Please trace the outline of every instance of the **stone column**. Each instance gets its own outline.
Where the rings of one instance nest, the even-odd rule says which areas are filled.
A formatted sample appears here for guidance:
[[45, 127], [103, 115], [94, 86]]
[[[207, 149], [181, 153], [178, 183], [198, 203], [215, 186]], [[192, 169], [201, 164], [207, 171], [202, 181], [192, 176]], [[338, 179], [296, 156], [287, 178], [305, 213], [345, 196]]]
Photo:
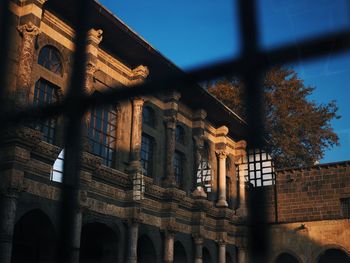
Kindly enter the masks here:
[[226, 162], [227, 154], [226, 152], [221, 150], [222, 151], [216, 151], [219, 161], [219, 194], [218, 201], [216, 205], [219, 207], [227, 207], [228, 205], [226, 198]]
[[238, 247], [238, 263], [248, 263], [248, 259], [247, 250], [245, 247]]
[[80, 249], [81, 234], [82, 226], [82, 209], [80, 209], [76, 212], [75, 219], [75, 223], [74, 221], [75, 226], [74, 229], [75, 233], [74, 234], [74, 238], [72, 246], [72, 257], [70, 262], [75, 263], [79, 263]]
[[245, 178], [244, 174], [246, 169], [246, 165], [248, 164], [240, 164], [239, 167], [239, 202], [240, 202], [239, 206], [240, 214], [243, 216], [247, 215], [247, 208], [246, 193], [246, 189]]
[[23, 38], [22, 43], [21, 50], [20, 48], [19, 54], [18, 61], [20, 61], [18, 68], [17, 75], [18, 75], [17, 79], [16, 94], [16, 105], [20, 107], [27, 106], [29, 102], [29, 97], [31, 86], [31, 80], [33, 68], [34, 59], [35, 43], [36, 38], [40, 33], [40, 29], [31, 22], [26, 23], [28, 24], [24, 24], [17, 27], [18, 30], [21, 34]]
[[167, 117], [166, 121], [166, 176], [164, 180], [164, 185], [167, 187], [171, 187], [176, 185], [175, 174], [174, 176], [173, 158], [175, 151], [175, 141], [176, 119], [176, 115], [174, 114], [172, 115]]
[[93, 29], [88, 30], [87, 39], [87, 56], [86, 73], [84, 86], [86, 94], [91, 94], [93, 91], [93, 79], [96, 68], [98, 57], [99, 49], [99, 45], [102, 40], [102, 36], [103, 32], [101, 29], [97, 30]]
[[164, 263], [172, 263], [174, 259], [174, 239], [175, 233], [168, 231], [167, 230], [165, 234], [164, 249]]
[[202, 253], [203, 247], [203, 238], [199, 237], [195, 237], [194, 239], [195, 245], [195, 258], [194, 262], [197, 263], [202, 263], [203, 261]]
[[17, 206], [17, 200], [18, 196], [16, 191], [6, 191], [5, 193], [1, 193], [0, 202], [0, 223], [1, 221], [0, 228], [0, 262], [6, 263], [10, 263], [11, 261], [12, 248], [13, 234], [15, 223], [16, 212]]
[[128, 224], [128, 244], [127, 263], [137, 263], [137, 249], [138, 235], [139, 223], [136, 221], [131, 220]]
[[132, 98], [132, 120], [131, 135], [130, 156], [130, 163], [137, 166], [141, 168], [140, 159], [141, 159], [140, 152], [141, 148], [142, 130], [142, 109], [144, 102], [145, 101], [141, 98]]
[[219, 263], [226, 263], [226, 245], [225, 241], [221, 240], [218, 241], [219, 251]]

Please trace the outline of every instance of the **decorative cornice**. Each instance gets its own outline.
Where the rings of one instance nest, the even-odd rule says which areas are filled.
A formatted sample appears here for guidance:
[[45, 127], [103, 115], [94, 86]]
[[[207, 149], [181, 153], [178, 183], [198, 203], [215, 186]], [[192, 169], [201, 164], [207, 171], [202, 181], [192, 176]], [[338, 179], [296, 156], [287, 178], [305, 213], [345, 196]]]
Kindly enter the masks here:
[[140, 78], [143, 79], [147, 78], [148, 74], [149, 76], [149, 71], [148, 67], [143, 65], [140, 65], [138, 66], [132, 70], [133, 76], [133, 78], [140, 79]]
[[97, 29], [90, 29], [88, 33], [88, 41], [91, 41], [96, 44], [99, 45], [103, 38], [103, 30], [101, 29], [95, 30]]
[[224, 126], [220, 126], [222, 127], [217, 128], [216, 133], [217, 136], [227, 136], [227, 135], [229, 131], [228, 127]]
[[28, 22], [28, 23], [21, 25], [17, 26], [17, 29], [23, 36], [27, 34], [33, 36], [33, 37], [39, 35], [41, 33], [40, 29], [31, 22]]

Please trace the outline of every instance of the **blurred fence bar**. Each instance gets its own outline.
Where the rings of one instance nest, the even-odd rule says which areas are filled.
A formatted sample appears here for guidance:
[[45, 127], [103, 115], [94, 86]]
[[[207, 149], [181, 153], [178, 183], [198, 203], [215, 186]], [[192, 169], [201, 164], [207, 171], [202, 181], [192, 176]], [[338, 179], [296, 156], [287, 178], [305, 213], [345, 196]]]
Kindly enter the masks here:
[[[246, 102], [248, 106], [249, 145], [254, 148], [265, 148], [264, 134], [263, 93], [261, 89], [261, 75], [272, 66], [294, 62], [300, 58], [307, 59], [316, 58], [327, 54], [332, 46], [332, 53], [342, 53], [350, 50], [350, 32], [346, 31], [325, 35], [299, 43], [298, 47], [292, 44], [270, 50], [262, 51], [259, 45], [259, 28], [256, 11], [257, 3], [253, 0], [238, 0], [242, 52], [238, 58], [188, 72], [180, 77], [171, 75], [126, 88], [116, 87], [97, 94], [87, 95], [84, 90], [86, 62], [86, 38], [89, 27], [89, 13], [92, 0], [77, 0], [72, 2], [76, 18], [73, 27], [76, 33], [74, 63], [68, 94], [64, 100], [58, 103], [39, 107], [20, 108], [15, 111], [6, 109], [6, 84], [7, 54], [11, 39], [9, 29], [9, 0], [2, 0], [0, 11], [1, 18], [0, 65], [0, 102], [1, 134], [11, 126], [36, 120], [44, 120], [54, 116], [63, 115], [65, 120], [65, 157], [62, 190], [60, 217], [61, 221], [59, 255], [61, 262], [76, 262], [79, 245], [79, 240], [81, 225], [81, 213], [79, 205], [79, 178], [81, 151], [83, 139], [84, 115], [89, 109], [100, 106], [114, 104], [118, 101], [143, 95], [150, 95], [160, 91], [179, 89], [186, 86], [181, 84], [191, 82], [195, 83], [217, 78], [222, 76], [235, 74], [241, 76], [247, 90]], [[248, 210], [250, 235], [249, 236], [249, 262], [267, 262], [269, 247], [269, 240], [264, 209], [257, 200], [264, 200], [264, 191], [259, 191], [253, 195], [249, 197]], [[1, 215], [0, 220], [0, 261], [7, 262], [11, 254], [5, 239], [10, 233], [6, 232], [6, 217], [11, 215]]]

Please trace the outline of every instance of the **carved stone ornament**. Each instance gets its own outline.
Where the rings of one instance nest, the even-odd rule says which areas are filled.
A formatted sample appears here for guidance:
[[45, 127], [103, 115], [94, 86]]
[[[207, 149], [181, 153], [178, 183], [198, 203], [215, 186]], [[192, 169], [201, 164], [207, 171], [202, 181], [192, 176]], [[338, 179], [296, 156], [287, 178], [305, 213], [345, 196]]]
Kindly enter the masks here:
[[225, 159], [227, 157], [228, 153], [224, 150], [217, 150], [216, 153], [218, 157], [218, 158], [223, 159]]
[[21, 25], [17, 26], [18, 31], [24, 36], [27, 34], [31, 36], [36, 36], [40, 34], [41, 33], [40, 29], [31, 22], [28, 22], [28, 23]]
[[47, 1], [48, 0], [37, 0], [41, 5], [45, 4]]
[[139, 66], [135, 68], [132, 70], [133, 74], [133, 77], [136, 78], [140, 78], [145, 79], [149, 75], [149, 71], [148, 67], [147, 67], [143, 65], [139, 65]]
[[89, 62], [88, 64], [87, 62], [86, 69], [86, 74], [90, 75], [94, 75], [94, 73], [95, 73], [97, 69], [95, 65], [93, 63]]
[[91, 29], [90, 31], [89, 29], [88, 36], [88, 40], [90, 40], [98, 45], [102, 40], [103, 38], [103, 30], [101, 29], [95, 30], [97, 29]]

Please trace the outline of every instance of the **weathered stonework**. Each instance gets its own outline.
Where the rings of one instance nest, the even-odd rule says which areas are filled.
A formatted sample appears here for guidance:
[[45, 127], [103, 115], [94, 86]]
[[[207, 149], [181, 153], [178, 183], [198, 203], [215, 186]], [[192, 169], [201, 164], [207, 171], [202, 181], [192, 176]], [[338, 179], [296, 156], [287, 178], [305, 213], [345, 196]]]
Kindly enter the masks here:
[[[112, 148], [113, 164], [109, 167], [103, 164], [102, 156], [93, 155], [88, 147], [83, 149], [80, 170], [79, 204], [76, 212], [74, 253], [73, 262], [79, 262], [79, 257], [86, 260], [95, 247], [103, 252], [101, 258], [93, 260], [109, 260], [115, 262], [137, 262], [138, 254], [143, 254], [147, 262], [202, 262], [211, 257], [212, 262], [248, 262], [246, 191], [244, 174], [247, 144], [243, 134], [237, 134], [233, 123], [239, 126], [230, 113], [225, 117], [226, 123], [216, 123], [210, 111], [227, 114], [226, 109], [217, 107], [212, 98], [203, 98], [203, 105], [198, 106], [187, 93], [183, 90], [134, 98], [120, 102], [111, 108], [116, 112], [115, 144]], [[349, 254], [349, 221], [342, 213], [341, 200], [349, 198], [349, 164], [338, 164], [322, 167], [278, 172], [276, 200], [272, 189], [268, 189], [268, 208], [273, 249], [270, 262], [274, 262], [280, 253], [289, 252], [301, 262], [314, 263], [327, 248], [337, 248]], [[1, 138], [0, 159], [1, 163], [0, 210], [4, 222], [0, 227], [0, 261], [7, 263], [20, 254], [21, 240], [31, 240], [26, 231], [19, 233], [18, 228], [23, 225], [32, 226], [33, 222], [40, 222], [39, 232], [51, 233], [50, 240], [41, 240], [49, 246], [45, 251], [35, 248], [49, 258], [55, 247], [60, 216], [57, 212], [60, 204], [62, 183], [52, 180], [52, 172], [63, 145], [62, 132], [63, 120], [59, 117], [55, 145], [44, 142], [42, 133], [31, 128], [23, 127], [5, 131]], [[18, 104], [27, 105], [32, 103], [35, 84], [39, 79], [44, 79], [57, 87], [60, 100], [64, 99], [68, 87], [72, 64], [74, 31], [70, 25], [69, 15], [62, 19], [55, 5], [43, 1], [12, 1], [11, 9], [15, 16], [26, 22], [17, 27], [21, 34], [13, 45], [19, 52], [17, 58], [12, 58], [18, 69], [18, 73], [12, 76], [11, 83], [16, 83]], [[94, 24], [88, 34], [87, 59], [85, 90], [87, 94], [114, 88], [130, 88], [158, 74], [162, 74], [172, 67], [167, 60], [150, 52], [152, 47], [131, 32], [125, 33], [125, 26], [115, 19], [113, 27], [101, 28]], [[153, 177], [142, 176], [142, 198], [135, 198], [134, 179], [140, 175], [142, 132], [153, 138]], [[49, 44], [60, 52], [64, 74], [60, 76], [37, 64], [39, 51]], [[203, 158], [210, 164], [212, 192], [207, 192], [196, 181], [197, 170]], [[176, 150], [185, 156], [181, 185], [176, 186], [173, 159]], [[142, 126], [142, 112], [145, 105], [154, 111], [155, 127]], [[175, 133], [178, 124], [184, 130], [184, 143], [176, 142]], [[105, 9], [94, 1], [101, 19], [111, 19]], [[120, 34], [116, 40], [104, 38], [115, 33]], [[30, 241], [24, 244], [28, 250], [34, 249]], [[91, 112], [86, 112], [87, 123]]]

